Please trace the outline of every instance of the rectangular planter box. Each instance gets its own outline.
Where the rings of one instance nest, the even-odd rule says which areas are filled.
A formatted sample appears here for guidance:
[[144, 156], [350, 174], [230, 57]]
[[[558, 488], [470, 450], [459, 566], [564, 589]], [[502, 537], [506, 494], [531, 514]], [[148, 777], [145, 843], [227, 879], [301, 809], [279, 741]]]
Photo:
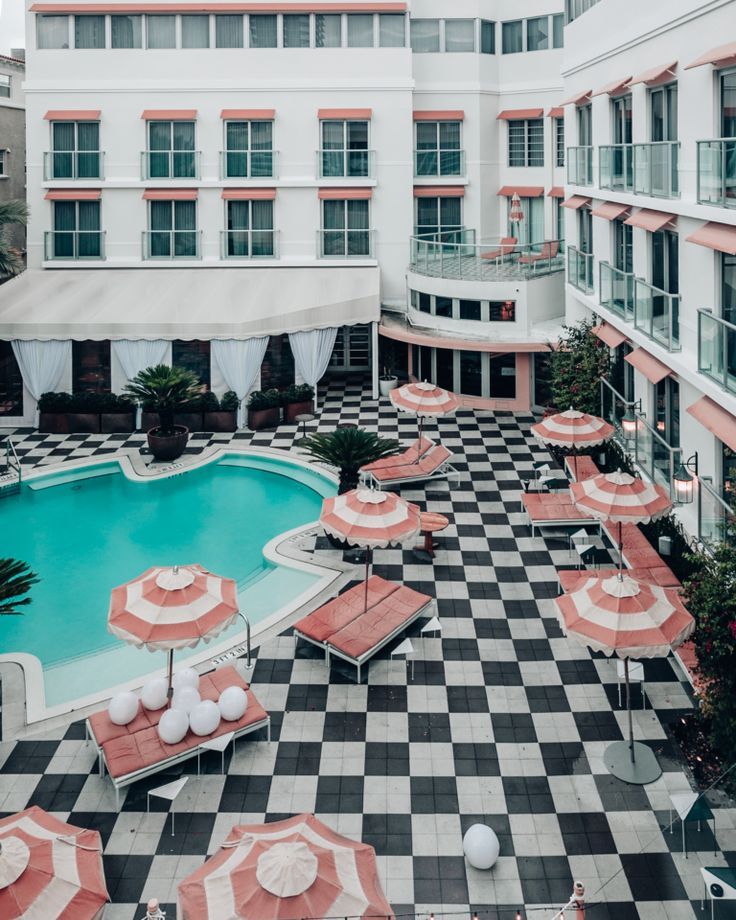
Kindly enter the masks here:
[[68, 417], [69, 433], [100, 433], [100, 413], [81, 413], [69, 412]]
[[287, 403], [284, 407], [284, 421], [289, 424], [293, 424], [296, 423], [296, 416], [303, 414], [313, 414], [313, 401], [311, 400], [295, 403]]
[[280, 420], [280, 407], [277, 406], [272, 408], [259, 410], [248, 410], [248, 427], [252, 430], [263, 430], [277, 427]]
[[65, 434], [69, 433], [69, 425], [68, 414], [63, 412], [41, 412], [39, 420], [39, 432], [53, 434]]
[[221, 410], [216, 411], [208, 411], [204, 413], [204, 430], [215, 432], [232, 432], [236, 431], [237, 425], [237, 414], [235, 411]]
[[175, 414], [174, 418], [175, 424], [184, 426], [190, 430], [198, 432], [206, 430], [203, 424], [203, 412], [181, 412]]
[[100, 420], [101, 433], [129, 433], [134, 431], [135, 425], [135, 412], [131, 413], [102, 413]]

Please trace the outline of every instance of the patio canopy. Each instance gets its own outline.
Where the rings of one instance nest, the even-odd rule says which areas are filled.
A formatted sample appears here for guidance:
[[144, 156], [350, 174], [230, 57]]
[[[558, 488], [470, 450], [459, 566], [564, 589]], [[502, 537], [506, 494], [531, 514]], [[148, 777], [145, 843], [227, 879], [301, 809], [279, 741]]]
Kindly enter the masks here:
[[31, 339], [183, 339], [244, 338], [371, 322], [380, 320], [380, 288], [378, 267], [216, 268], [180, 268], [29, 270], [0, 287], [0, 340]]

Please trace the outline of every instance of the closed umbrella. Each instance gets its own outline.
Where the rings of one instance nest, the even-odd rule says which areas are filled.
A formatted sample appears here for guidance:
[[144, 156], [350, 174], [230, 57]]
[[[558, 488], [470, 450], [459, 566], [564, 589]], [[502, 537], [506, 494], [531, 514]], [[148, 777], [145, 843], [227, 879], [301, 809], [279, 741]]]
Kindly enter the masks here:
[[524, 221], [525, 217], [520, 198], [518, 193], [514, 193], [511, 200], [511, 204], [509, 212], [509, 222], [518, 224]]
[[455, 394], [429, 382], [428, 381], [410, 383], [391, 391], [389, 397], [394, 406], [400, 411], [415, 415], [419, 418], [419, 438], [421, 442], [424, 418], [440, 417], [452, 415], [461, 405], [460, 398]]
[[572, 452], [574, 456], [578, 450], [594, 447], [603, 444], [613, 436], [614, 430], [613, 426], [600, 417], [581, 412], [570, 407], [567, 411], [552, 415], [531, 427], [531, 431], [536, 440], [543, 446], [553, 446]]

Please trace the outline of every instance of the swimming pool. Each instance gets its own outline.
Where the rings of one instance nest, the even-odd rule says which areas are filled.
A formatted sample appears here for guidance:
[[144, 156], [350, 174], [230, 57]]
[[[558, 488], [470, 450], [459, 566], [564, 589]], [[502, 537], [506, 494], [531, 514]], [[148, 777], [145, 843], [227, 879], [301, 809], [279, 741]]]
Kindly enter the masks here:
[[[32, 589], [32, 601], [22, 616], [0, 618], [0, 653], [30, 653], [41, 662], [47, 707], [53, 708], [144, 675], [164, 666], [164, 657], [126, 645], [106, 631], [110, 590], [154, 565], [199, 563], [213, 572], [236, 579], [240, 608], [254, 627], [315, 586], [320, 574], [266, 561], [262, 548], [277, 535], [318, 519], [323, 496], [336, 492], [331, 480], [304, 465], [274, 456], [228, 453], [208, 464], [153, 481], [139, 481], [125, 476], [118, 462], [99, 463], [76, 470], [63, 470], [24, 482], [21, 493], [0, 502], [0, 555], [26, 560], [42, 580]], [[240, 620], [216, 640], [218, 648], [244, 631]], [[202, 647], [177, 653], [177, 661], [202, 651]]]

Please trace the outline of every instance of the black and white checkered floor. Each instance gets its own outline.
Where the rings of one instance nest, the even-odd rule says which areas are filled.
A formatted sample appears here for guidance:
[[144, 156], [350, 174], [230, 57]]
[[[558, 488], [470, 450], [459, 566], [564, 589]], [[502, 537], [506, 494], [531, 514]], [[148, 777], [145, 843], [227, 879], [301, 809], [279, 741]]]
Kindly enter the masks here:
[[[636, 733], [654, 748], [665, 773], [647, 787], [631, 787], [609, 776], [602, 762], [603, 749], [625, 731], [625, 713], [619, 706], [615, 666], [563, 637], [555, 617], [556, 569], [573, 565], [566, 543], [533, 539], [519, 508], [520, 481], [544, 455], [529, 435], [530, 416], [463, 412], [430, 428], [455, 454], [462, 481], [403, 490], [404, 496], [451, 518], [433, 565], [418, 563], [408, 548], [376, 551], [375, 572], [438, 597], [442, 637], [419, 637], [420, 621], [410, 633], [416, 649], [414, 671], [387, 651], [371, 664], [362, 686], [338, 668], [328, 673], [321, 657], [301, 645], [296, 655], [288, 633], [259, 648], [253, 687], [273, 718], [273, 740], [241, 741], [220, 776], [220, 754], [206, 755], [200, 779], [194, 763], [132, 786], [118, 815], [109, 783], [98, 777], [92, 749], [85, 747], [82, 724], [32, 740], [0, 743], [0, 812], [7, 814], [35, 803], [74, 823], [99, 829], [105, 845], [105, 870], [112, 900], [106, 920], [132, 920], [143, 915], [142, 903], [156, 895], [173, 919], [176, 884], [216, 849], [233, 824], [274, 820], [298, 812], [313, 812], [340, 832], [373, 844], [386, 893], [398, 914], [513, 919], [520, 907], [524, 916], [550, 920], [570, 896], [574, 878], [585, 884], [588, 920], [701, 918], [701, 865], [736, 865], [736, 810], [720, 806], [716, 812], [717, 834], [688, 826], [689, 856], [682, 856], [679, 823], [669, 832], [670, 793], [691, 789], [665, 727], [692, 703], [669, 661], [646, 662], [646, 693], [653, 708], [635, 710]], [[375, 403], [359, 382], [335, 381], [323, 396], [318, 428], [329, 431], [337, 422], [354, 422], [408, 442], [416, 432], [415, 419], [397, 416], [386, 399]], [[45, 436], [19, 431], [14, 438], [24, 466], [140, 448], [144, 436]], [[462, 833], [478, 820], [496, 829], [502, 855], [489, 873], [469, 869], [462, 856]], [[189, 451], [228, 441], [290, 448], [296, 435], [292, 426], [271, 433], [194, 436]], [[176, 836], [163, 807], [146, 814], [146, 790], [183, 773], [191, 777], [175, 804]], [[717, 920], [729, 916], [726, 902], [717, 904]], [[335, 553], [319, 538], [315, 552]]]

